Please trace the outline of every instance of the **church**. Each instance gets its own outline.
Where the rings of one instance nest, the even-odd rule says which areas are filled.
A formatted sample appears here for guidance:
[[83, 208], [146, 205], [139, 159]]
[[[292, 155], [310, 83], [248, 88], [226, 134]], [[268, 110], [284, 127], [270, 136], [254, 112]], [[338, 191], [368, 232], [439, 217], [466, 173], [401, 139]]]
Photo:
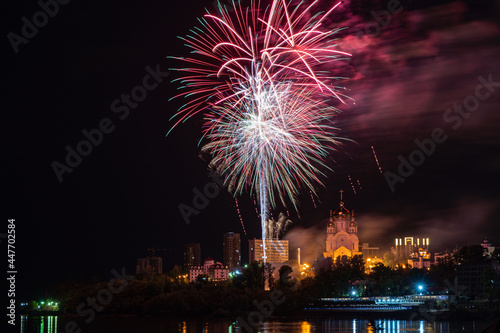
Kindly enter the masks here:
[[327, 227], [326, 250], [323, 254], [325, 258], [330, 257], [334, 260], [339, 257], [344, 257], [351, 258], [356, 255], [361, 255], [361, 252], [359, 248], [359, 240], [357, 235], [358, 227], [353, 215], [349, 210], [345, 208], [342, 200], [343, 189], [340, 192], [340, 207], [334, 211], [330, 210], [330, 218]]

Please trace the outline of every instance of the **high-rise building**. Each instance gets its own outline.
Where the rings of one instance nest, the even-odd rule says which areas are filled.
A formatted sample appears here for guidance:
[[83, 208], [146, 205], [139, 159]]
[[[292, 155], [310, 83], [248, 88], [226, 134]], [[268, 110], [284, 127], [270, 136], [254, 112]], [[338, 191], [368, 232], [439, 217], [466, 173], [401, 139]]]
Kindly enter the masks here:
[[160, 257], [148, 257], [144, 258], [141, 258], [137, 259], [136, 271], [136, 275], [142, 273], [150, 275], [161, 274], [163, 273], [162, 268], [162, 258]]
[[239, 233], [227, 232], [229, 233], [224, 234], [223, 239], [223, 257], [224, 265], [230, 269], [242, 266], [241, 265], [241, 242]]
[[[483, 294], [487, 292], [488, 286], [491, 282], [490, 286], [498, 290], [499, 285], [498, 285], [500, 269], [500, 264], [493, 260], [489, 262], [483, 262], [463, 264], [456, 266], [456, 274], [457, 284], [459, 287], [460, 293], [473, 297]], [[488, 271], [496, 273], [494, 280], [485, 280], [485, 275]]]
[[363, 243], [362, 247], [361, 245], [361, 250], [363, 255], [363, 259], [374, 258], [378, 256], [379, 248], [380, 247], [371, 247], [370, 248], [369, 243]]
[[187, 243], [189, 244], [185, 244], [184, 257], [184, 266], [186, 267], [190, 267], [194, 265], [196, 266], [200, 266], [201, 264], [201, 248], [200, 243]]
[[396, 259], [403, 258], [409, 259], [414, 257], [418, 259], [418, 253], [422, 251], [429, 252], [429, 238], [423, 238], [406, 237], [402, 238], [395, 238], [396, 252]]
[[[288, 240], [270, 239], [265, 239], [265, 248], [266, 262], [273, 264], [280, 264], [289, 260], [289, 245]], [[254, 239], [249, 241], [249, 262], [256, 261], [264, 261], [264, 248], [262, 239]]]
[[334, 211], [330, 210], [330, 219], [327, 226], [326, 252], [323, 253], [324, 257], [330, 257], [333, 259], [345, 257], [350, 258], [356, 255], [361, 255], [359, 248], [359, 240], [357, 235], [358, 227], [353, 215], [350, 211], [345, 208], [342, 199], [343, 190], [341, 190], [340, 207]]

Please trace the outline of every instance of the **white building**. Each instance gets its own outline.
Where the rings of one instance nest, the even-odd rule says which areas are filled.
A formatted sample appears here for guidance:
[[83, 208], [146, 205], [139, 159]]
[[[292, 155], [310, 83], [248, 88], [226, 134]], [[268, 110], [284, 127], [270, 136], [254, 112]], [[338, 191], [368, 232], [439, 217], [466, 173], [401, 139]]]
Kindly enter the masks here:
[[412, 254], [410, 258], [408, 260], [408, 265], [409, 265], [414, 268], [423, 269], [429, 269], [432, 263], [433, 264], [435, 263], [434, 262], [431, 258], [431, 254], [425, 250], [424, 250], [420, 248], [418, 252]]
[[229, 275], [229, 268], [221, 263], [220, 262], [216, 262], [211, 258], [206, 258], [203, 265], [197, 266], [199, 265], [194, 265], [190, 267], [189, 281], [193, 283], [200, 274], [204, 274], [208, 275], [211, 281], [220, 281], [228, 279]]

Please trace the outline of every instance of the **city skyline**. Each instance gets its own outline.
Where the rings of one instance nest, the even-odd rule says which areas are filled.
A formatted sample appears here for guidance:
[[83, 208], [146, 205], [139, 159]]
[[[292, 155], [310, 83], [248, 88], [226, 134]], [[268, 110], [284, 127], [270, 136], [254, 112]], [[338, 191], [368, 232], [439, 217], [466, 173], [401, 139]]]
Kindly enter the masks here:
[[[359, 250], [352, 255], [362, 255], [364, 259], [376, 256], [382, 258], [384, 253], [392, 251], [396, 258], [410, 258], [410, 254], [418, 252], [419, 249], [426, 251], [434, 258], [434, 254], [450, 253], [457, 250], [461, 247], [458, 243], [455, 247], [433, 247], [430, 245], [432, 236], [428, 237], [415, 237], [407, 235], [395, 237], [392, 244], [379, 244], [376, 240], [370, 239], [364, 239], [358, 240], [359, 244]], [[329, 255], [328, 250], [328, 245], [323, 245], [323, 249], [328, 251], [327, 252], [320, 255], [317, 249], [323, 240], [328, 242], [328, 235], [333, 232], [330, 229], [330, 222], [333, 220], [331, 216], [335, 216], [336, 221], [343, 211], [346, 215], [345, 221], [354, 221], [354, 212], [350, 213], [346, 208], [342, 200], [336, 209], [330, 209], [330, 221], [324, 227], [322, 233], [324, 234], [316, 240], [316, 243], [307, 245], [303, 247], [305, 253], [311, 253], [313, 247], [317, 256], [314, 258], [309, 258], [310, 261], [329, 256], [333, 258], [336, 256]], [[297, 251], [300, 247], [293, 243], [287, 244], [288, 262], [296, 261]], [[223, 234], [222, 251], [222, 258], [226, 257], [226, 237], [238, 237], [238, 242], [240, 242], [240, 234], [233, 232], [227, 232]], [[480, 240], [476, 240], [471, 243], [466, 245], [480, 245], [488, 244], [492, 245], [487, 235]], [[261, 240], [257, 238], [245, 239], [250, 248], [254, 247], [255, 242]], [[248, 258], [248, 260], [243, 259], [241, 262], [247, 264], [251, 262], [253, 257], [259, 256], [249, 254], [243, 258]], [[201, 259], [214, 257], [217, 261], [218, 256], [214, 256], [213, 253], [206, 253], [200, 257]], [[201, 245], [198, 243], [185, 244], [185, 248], [192, 245]], [[332, 233], [336, 233], [341, 230], [338, 229]], [[286, 238], [286, 231], [284, 231], [284, 238]], [[341, 194], [340, 199], [344, 191], [340, 190]], [[349, 253], [347, 257], [353, 257]], [[185, 263], [183, 267], [189, 267]], [[356, 223], [356, 234], [358, 227]], [[266, 239], [272, 241], [272, 238]], [[230, 268], [230, 265], [224, 264]], [[343, 221], [340, 217], [339, 221]], [[346, 255], [342, 253], [338, 255]], [[336, 223], [340, 225], [341, 222]], [[342, 246], [338, 245], [334, 247]]]
[[[201, 260], [208, 257], [223, 261], [221, 236], [229, 231], [241, 234], [243, 262], [248, 258], [246, 242], [262, 234], [253, 194], [243, 193], [236, 202], [216, 176], [208, 171], [208, 158], [200, 153], [201, 119], [196, 118], [166, 135], [173, 123], [168, 120], [184, 102], [169, 99], [177, 93], [177, 86], [169, 82], [177, 77], [167, 69], [175, 66], [167, 56], [183, 56], [187, 50], [177, 36], [185, 36], [214, 1], [180, 2], [174, 11], [169, 4], [146, 1], [140, 5], [114, 2], [89, 5], [74, 2], [60, 7], [58, 13], [15, 51], [6, 37], [9, 84], [6, 89], [6, 106], [2, 116], [6, 146], [6, 219], [16, 219], [19, 297], [33, 297], [63, 283], [90, 280], [94, 276], [109, 281], [112, 269], [134, 273], [137, 258], [145, 258], [151, 245], [172, 250], [162, 254], [164, 272], [183, 262], [184, 243], [201, 243]], [[496, 42], [500, 34], [497, 12], [490, 3], [454, 2], [413, 2], [391, 17], [387, 27], [370, 14], [378, 3], [354, 1], [343, 4], [326, 24], [345, 27], [338, 44], [353, 55], [346, 87], [353, 100], [334, 119], [344, 143], [327, 159], [323, 187], [318, 187], [318, 198], [303, 190], [298, 196], [299, 209], [279, 207], [271, 212], [274, 219], [287, 211], [292, 224], [282, 238], [290, 241], [290, 254], [299, 246], [305, 259], [308, 255], [305, 244], [317, 242], [328, 221], [328, 211], [337, 209], [340, 189], [347, 207], [355, 212], [360, 242], [383, 248], [397, 237], [429, 237], [431, 250], [480, 243], [486, 235], [494, 246], [499, 244], [500, 194], [497, 189], [500, 138], [498, 106], [500, 102], [500, 48]], [[5, 33], [22, 34], [23, 16], [30, 20], [40, 8], [36, 3], [9, 3]], [[184, 215], [178, 207], [183, 204], [193, 209]], [[376, 26], [379, 30], [366, 33], [366, 28]], [[80, 149], [86, 156], [74, 157]], [[201, 193], [207, 200], [195, 200]]]

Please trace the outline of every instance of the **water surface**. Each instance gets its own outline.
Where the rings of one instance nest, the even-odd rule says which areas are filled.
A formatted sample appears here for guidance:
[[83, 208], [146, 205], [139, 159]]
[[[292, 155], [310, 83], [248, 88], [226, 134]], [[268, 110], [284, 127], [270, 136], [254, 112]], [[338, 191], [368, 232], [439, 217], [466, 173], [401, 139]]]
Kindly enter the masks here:
[[[240, 327], [245, 325], [234, 320], [214, 318], [204, 319], [181, 319], [158, 317], [99, 317], [87, 324], [79, 318], [56, 316], [31, 317], [23, 316], [20, 321], [20, 333], [64, 333], [66, 324], [71, 321], [75, 322], [82, 333], [111, 333], [115, 332], [126, 333], [157, 333], [180, 332], [187, 333], [201, 332], [205, 333], [212, 332], [216, 333], [223, 332], [247, 332]], [[277, 319], [270, 320], [256, 327], [252, 332], [271, 333], [290, 333], [328, 332], [343, 333], [380, 332], [384, 333], [403, 332], [414, 332], [418, 333], [429, 332], [435, 333], [480, 332], [484, 330], [488, 323], [473, 321], [437, 321], [429, 322], [425, 320], [417, 320], [413, 321], [405, 320], [377, 319], [372, 321], [364, 319], [305, 318]]]

